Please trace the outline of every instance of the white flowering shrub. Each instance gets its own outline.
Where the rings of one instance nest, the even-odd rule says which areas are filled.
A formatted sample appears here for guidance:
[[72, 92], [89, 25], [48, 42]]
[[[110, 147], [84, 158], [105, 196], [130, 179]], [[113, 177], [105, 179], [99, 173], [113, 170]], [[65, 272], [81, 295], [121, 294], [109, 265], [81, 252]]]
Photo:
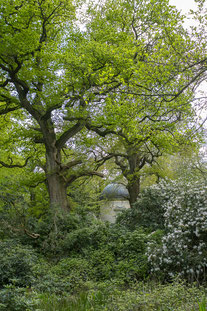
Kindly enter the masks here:
[[190, 281], [196, 281], [194, 280], [205, 281], [206, 279], [207, 263], [207, 188], [206, 184], [197, 181], [191, 182], [186, 182], [180, 179], [181, 180], [164, 182], [156, 186], [160, 193], [168, 199], [164, 201], [164, 207], [165, 231], [160, 246], [149, 242], [148, 249], [148, 259], [151, 266], [151, 270], [153, 274], [157, 274], [166, 278], [172, 278], [178, 275], [186, 278]]

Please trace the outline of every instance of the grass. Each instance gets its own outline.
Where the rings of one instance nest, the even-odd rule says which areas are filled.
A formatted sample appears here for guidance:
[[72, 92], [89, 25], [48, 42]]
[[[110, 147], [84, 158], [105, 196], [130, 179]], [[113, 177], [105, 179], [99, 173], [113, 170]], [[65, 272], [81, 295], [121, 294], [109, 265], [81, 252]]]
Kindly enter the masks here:
[[201, 302], [198, 302], [199, 311], [206, 311], [207, 309], [207, 307], [206, 298], [204, 297]]
[[50, 295], [44, 294], [39, 297], [40, 299], [40, 304], [38, 310], [51, 311], [92, 311], [101, 310], [100, 308], [105, 305], [104, 295], [100, 292], [92, 293], [94, 294], [90, 293], [83, 292], [76, 296], [69, 296], [59, 297], [54, 295]]
[[198, 288], [195, 286], [188, 287], [181, 283], [175, 282], [176, 283], [166, 285], [154, 284], [146, 284], [140, 283], [130, 289], [121, 290], [111, 285], [101, 287], [98, 289], [87, 292], [83, 292], [73, 296], [66, 294], [62, 296], [43, 294], [40, 297], [40, 303], [37, 310], [46, 311], [207, 311], [205, 288]]

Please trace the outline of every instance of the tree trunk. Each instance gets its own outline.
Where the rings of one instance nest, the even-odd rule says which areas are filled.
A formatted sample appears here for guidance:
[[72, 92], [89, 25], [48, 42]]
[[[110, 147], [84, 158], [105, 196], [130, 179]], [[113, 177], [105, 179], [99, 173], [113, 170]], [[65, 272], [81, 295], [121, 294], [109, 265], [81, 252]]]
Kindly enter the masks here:
[[69, 205], [67, 197], [67, 190], [65, 184], [62, 179], [61, 177], [60, 177], [56, 174], [49, 174], [47, 178], [48, 188], [49, 195], [50, 199], [50, 206], [51, 208], [55, 208], [57, 207], [62, 209], [63, 210], [69, 211]]
[[133, 205], [136, 201], [140, 192], [140, 182], [139, 169], [140, 171], [139, 164], [140, 160], [138, 152], [134, 152], [134, 150], [129, 148], [127, 151], [128, 155], [129, 170], [127, 175], [128, 185], [127, 187], [129, 192], [130, 199], [129, 199], [131, 207], [133, 207]]
[[51, 208], [55, 208], [57, 207], [63, 209], [61, 210], [69, 211], [69, 205], [67, 197], [67, 190], [66, 181], [64, 180], [64, 176], [61, 175], [61, 173], [60, 150], [58, 153], [57, 149], [53, 148], [53, 150], [50, 149], [51, 150], [46, 152], [46, 173], [47, 183], [50, 201], [50, 206]]
[[66, 181], [63, 174], [61, 164], [61, 150], [57, 148], [56, 143], [57, 145], [56, 133], [55, 135], [54, 125], [51, 118], [44, 119], [40, 117], [39, 122], [43, 136], [45, 146], [46, 150], [46, 161], [45, 170], [47, 186], [49, 195], [50, 205], [51, 208], [61, 208], [62, 210], [69, 211], [69, 205], [67, 197], [67, 190]]
[[34, 189], [30, 188], [29, 187], [30, 197], [30, 205], [33, 206], [35, 205], [36, 201], [36, 195], [34, 191]]
[[135, 178], [137, 179], [134, 179], [128, 182], [128, 186], [127, 186], [129, 193], [130, 199], [129, 197], [130, 205], [133, 208], [134, 203], [137, 201], [138, 196], [140, 192], [140, 178], [138, 177]]

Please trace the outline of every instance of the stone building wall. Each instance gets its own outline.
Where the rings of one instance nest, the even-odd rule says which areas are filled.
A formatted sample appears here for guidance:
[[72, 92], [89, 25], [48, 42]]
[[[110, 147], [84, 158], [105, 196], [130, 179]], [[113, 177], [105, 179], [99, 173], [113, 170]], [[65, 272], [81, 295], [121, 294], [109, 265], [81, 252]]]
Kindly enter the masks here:
[[115, 200], [111, 201], [107, 200], [103, 200], [101, 203], [100, 212], [100, 216], [101, 220], [105, 221], [109, 221], [111, 223], [115, 223], [116, 218], [119, 212], [124, 211], [122, 210], [130, 208], [129, 200]]

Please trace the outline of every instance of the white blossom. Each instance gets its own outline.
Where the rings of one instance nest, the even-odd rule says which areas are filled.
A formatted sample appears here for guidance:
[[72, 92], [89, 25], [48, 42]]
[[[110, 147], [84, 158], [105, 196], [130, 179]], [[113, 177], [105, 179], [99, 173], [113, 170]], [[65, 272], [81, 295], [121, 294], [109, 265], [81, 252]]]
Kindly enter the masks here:
[[[165, 181], [153, 188], [162, 193], [162, 197], [166, 198], [164, 218], [165, 218], [165, 227], [166, 233], [162, 239], [162, 246], [156, 249], [151, 245], [148, 249], [148, 259], [154, 272], [161, 270], [171, 277], [178, 274], [192, 277], [195, 273], [200, 277], [204, 268], [207, 269], [207, 264], [206, 260], [207, 252], [206, 242], [207, 238], [207, 189], [206, 185], [195, 181], [186, 183], [185, 180], [179, 180], [177, 181]], [[182, 271], [179, 270], [181, 266]]]

